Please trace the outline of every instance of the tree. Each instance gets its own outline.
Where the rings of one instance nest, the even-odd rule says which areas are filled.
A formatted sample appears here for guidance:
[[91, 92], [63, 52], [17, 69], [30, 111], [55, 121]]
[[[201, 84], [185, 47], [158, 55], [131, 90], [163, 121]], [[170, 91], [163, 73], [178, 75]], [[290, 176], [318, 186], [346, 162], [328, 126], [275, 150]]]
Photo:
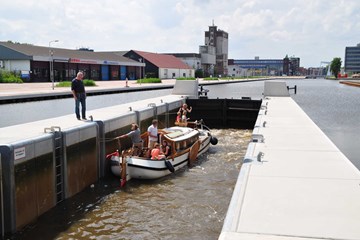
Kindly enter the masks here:
[[331, 63], [330, 65], [330, 69], [333, 74], [337, 80], [338, 74], [340, 72], [341, 66], [342, 63], [341, 58], [334, 58]]
[[203, 78], [204, 77], [203, 70], [201, 69], [196, 69], [195, 72], [195, 78]]

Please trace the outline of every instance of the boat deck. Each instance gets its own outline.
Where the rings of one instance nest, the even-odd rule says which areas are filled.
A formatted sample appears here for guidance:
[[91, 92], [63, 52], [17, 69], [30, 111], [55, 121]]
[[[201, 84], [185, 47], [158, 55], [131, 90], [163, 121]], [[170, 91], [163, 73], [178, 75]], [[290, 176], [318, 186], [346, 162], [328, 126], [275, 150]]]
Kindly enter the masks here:
[[250, 143], [246, 156], [237, 181], [220, 237], [221, 240], [243, 239], [250, 240], [268, 240], [279, 239], [283, 240], [304, 239], [360, 239], [360, 172], [355, 167], [293, 100], [289, 97], [270, 97], [263, 100], [263, 108], [260, 112], [253, 135], [258, 141]]

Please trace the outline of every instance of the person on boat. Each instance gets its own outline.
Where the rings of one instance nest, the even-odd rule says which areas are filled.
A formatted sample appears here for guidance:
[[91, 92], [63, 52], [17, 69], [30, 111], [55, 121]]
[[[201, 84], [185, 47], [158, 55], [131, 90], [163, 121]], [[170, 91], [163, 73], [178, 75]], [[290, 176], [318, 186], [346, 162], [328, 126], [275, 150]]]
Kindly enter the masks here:
[[189, 113], [193, 110], [192, 109], [191, 105], [189, 109], [187, 105], [185, 102], [179, 110], [178, 113], [182, 114], [181, 115], [181, 120], [182, 122], [186, 122], [188, 120], [187, 117], [187, 113]]
[[176, 123], [182, 122], [181, 121], [181, 112], [179, 111], [177, 112]]
[[129, 137], [131, 138], [133, 150], [137, 150], [137, 152], [139, 152], [141, 151], [143, 146], [143, 142], [141, 138], [141, 134], [138, 125], [134, 123], [132, 123], [131, 126], [131, 131], [128, 133], [120, 136], [117, 138], [122, 138]]
[[160, 148], [160, 144], [158, 143], [157, 142], [154, 146], [154, 147], [151, 151], [151, 159], [154, 160], [160, 160], [165, 158], [165, 156], [163, 152], [162, 152]]
[[158, 122], [155, 118], [152, 122], [152, 125], [149, 126], [147, 131], [148, 131], [149, 140], [148, 143], [148, 148], [150, 149], [154, 148], [154, 146], [158, 141], [158, 130], [157, 125], [158, 127]]
[[161, 146], [163, 154], [164, 152], [165, 157], [169, 157], [171, 154], [171, 147], [166, 140], [163, 140], [162, 142], [162, 146]]

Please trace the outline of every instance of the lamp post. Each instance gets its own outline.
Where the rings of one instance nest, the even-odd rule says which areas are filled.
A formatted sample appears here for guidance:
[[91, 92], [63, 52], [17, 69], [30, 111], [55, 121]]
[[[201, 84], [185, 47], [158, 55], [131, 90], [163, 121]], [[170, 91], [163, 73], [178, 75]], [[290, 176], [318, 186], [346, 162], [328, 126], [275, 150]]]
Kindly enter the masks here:
[[[139, 80], [141, 86], [141, 65], [139, 68], [139, 72], [140, 82]], [[139, 61], [141, 64], [143, 59], [141, 57], [140, 59], [139, 57]]]
[[53, 40], [49, 42], [49, 65], [50, 69], [48, 70], [50, 70], [49, 75], [50, 73], [50, 79], [52, 83], [52, 88], [54, 91], [54, 83], [53, 68], [53, 51], [51, 49], [51, 43], [55, 42], [59, 42], [59, 40]]

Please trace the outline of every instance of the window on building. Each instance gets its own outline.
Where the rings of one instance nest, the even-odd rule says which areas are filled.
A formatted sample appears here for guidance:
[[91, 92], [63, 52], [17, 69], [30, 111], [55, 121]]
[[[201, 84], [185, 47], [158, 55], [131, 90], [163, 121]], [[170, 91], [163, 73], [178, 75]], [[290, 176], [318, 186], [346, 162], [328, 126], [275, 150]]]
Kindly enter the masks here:
[[70, 69], [69, 70], [69, 76], [70, 78], [74, 78], [76, 75], [77, 74], [76, 69], [72, 69], [74, 68]]
[[98, 80], [100, 76], [100, 70], [96, 68], [92, 68], [91, 71], [91, 78], [94, 80]]
[[47, 69], [42, 68], [41, 71], [41, 76], [47, 78], [49, 77], [49, 70]]
[[112, 68], [111, 71], [111, 79], [118, 79], [119, 77], [118, 78], [119, 74], [119, 70], [114, 68]]
[[34, 68], [33, 71], [33, 75], [37, 77], [40, 76], [41, 72], [40, 68]]

